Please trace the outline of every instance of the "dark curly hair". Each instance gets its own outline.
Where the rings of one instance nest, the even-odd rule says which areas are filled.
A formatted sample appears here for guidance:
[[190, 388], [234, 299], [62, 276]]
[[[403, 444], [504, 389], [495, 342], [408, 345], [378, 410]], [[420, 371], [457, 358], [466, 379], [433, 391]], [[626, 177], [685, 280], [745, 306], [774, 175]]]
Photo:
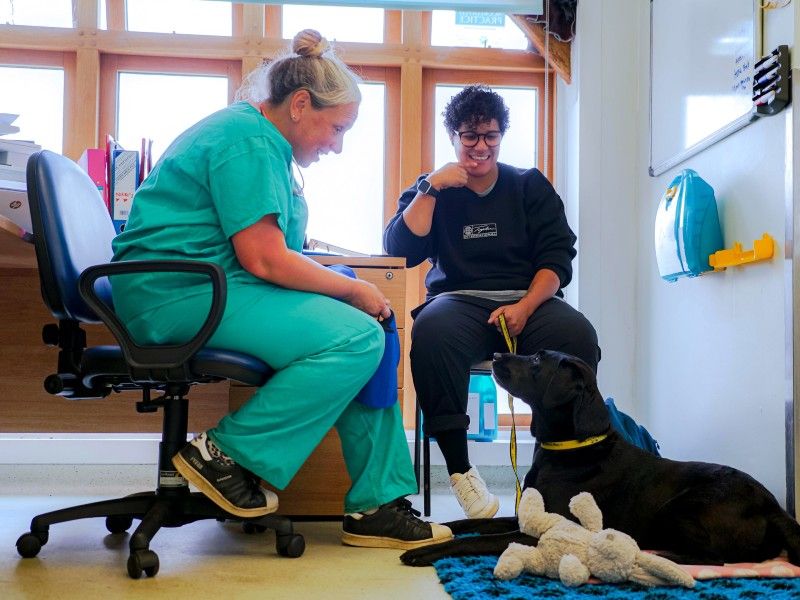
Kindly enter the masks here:
[[443, 112], [444, 124], [450, 136], [455, 131], [464, 124], [473, 129], [483, 123], [488, 123], [494, 118], [497, 122], [501, 133], [505, 133], [509, 124], [509, 111], [500, 95], [484, 85], [471, 85], [466, 87], [450, 99]]

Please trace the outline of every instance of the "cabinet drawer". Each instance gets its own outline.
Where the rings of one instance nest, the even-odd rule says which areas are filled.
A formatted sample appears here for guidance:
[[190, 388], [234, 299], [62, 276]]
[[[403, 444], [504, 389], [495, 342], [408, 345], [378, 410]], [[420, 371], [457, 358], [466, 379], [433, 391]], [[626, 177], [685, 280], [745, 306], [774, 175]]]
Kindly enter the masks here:
[[396, 324], [399, 329], [404, 328], [405, 322], [405, 269], [381, 268], [372, 268], [358, 267], [353, 269], [359, 278], [375, 284], [390, 301], [392, 309], [395, 313], [396, 317]]

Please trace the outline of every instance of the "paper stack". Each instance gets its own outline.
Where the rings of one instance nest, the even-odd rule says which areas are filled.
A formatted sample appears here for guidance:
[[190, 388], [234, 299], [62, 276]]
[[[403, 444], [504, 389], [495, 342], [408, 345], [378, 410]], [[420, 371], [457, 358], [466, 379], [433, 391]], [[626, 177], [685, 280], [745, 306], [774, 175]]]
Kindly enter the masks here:
[[[30, 214], [26, 191], [26, 168], [28, 157], [34, 152], [39, 150], [41, 146], [29, 141], [10, 139], [0, 137], [0, 229], [7, 231], [28, 241], [32, 240], [32, 231]], [[0, 136], [19, 132], [19, 127], [12, 124], [18, 115], [6, 113], [0, 113]]]
[[[41, 149], [41, 146], [31, 141], [4, 138], [0, 137], [0, 180], [24, 182], [28, 156]], [[0, 113], [0, 136], [19, 131], [19, 127], [12, 124], [18, 115], [6, 113]]]

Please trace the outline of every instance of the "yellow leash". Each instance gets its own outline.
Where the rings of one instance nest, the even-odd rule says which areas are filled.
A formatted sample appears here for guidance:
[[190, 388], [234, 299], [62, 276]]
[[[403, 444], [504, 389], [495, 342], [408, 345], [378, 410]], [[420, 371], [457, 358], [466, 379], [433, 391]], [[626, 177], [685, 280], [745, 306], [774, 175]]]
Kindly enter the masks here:
[[[511, 414], [512, 419], [510, 443], [510, 456], [512, 469], [514, 473], [516, 481], [515, 514], [518, 514], [518, 509], [522, 493], [522, 489], [520, 480], [517, 469], [517, 448], [516, 435], [515, 416], [513, 402], [513, 397], [509, 392], [508, 397], [508, 404]], [[517, 345], [517, 341], [516, 337], [512, 338], [510, 337], [504, 316], [502, 313], [499, 317], [499, 321], [502, 333], [507, 345], [509, 352], [516, 353]]]

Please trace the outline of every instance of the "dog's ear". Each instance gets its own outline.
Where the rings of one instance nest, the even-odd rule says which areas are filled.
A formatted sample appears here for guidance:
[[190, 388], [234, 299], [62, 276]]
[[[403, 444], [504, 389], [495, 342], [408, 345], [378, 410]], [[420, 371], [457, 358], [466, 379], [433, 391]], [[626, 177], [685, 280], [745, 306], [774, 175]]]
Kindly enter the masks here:
[[581, 360], [573, 357], [563, 359], [563, 363], [572, 371], [575, 381], [575, 389], [573, 409], [573, 422], [576, 439], [581, 440], [606, 432], [610, 426], [608, 410], [598, 389], [595, 374], [587, 364]]

